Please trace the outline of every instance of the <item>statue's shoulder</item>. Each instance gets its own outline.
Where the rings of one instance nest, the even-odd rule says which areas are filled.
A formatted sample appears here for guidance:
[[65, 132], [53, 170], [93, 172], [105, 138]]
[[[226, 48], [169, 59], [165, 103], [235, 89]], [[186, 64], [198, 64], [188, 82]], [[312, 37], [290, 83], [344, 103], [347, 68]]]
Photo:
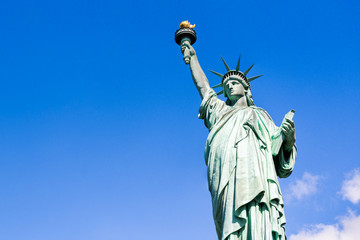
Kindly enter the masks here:
[[262, 108], [255, 106], [251, 106], [249, 107], [256, 111], [257, 113], [262, 115], [263, 117], [267, 118], [271, 121], [273, 122], [272, 118], [271, 117], [267, 112], [267, 111]]

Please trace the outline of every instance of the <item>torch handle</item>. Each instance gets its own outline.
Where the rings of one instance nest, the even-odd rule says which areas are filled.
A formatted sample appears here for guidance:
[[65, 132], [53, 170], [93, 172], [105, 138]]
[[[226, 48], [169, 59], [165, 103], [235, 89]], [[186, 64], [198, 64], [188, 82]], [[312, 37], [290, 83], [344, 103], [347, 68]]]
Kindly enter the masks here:
[[190, 56], [190, 52], [188, 48], [187, 47], [184, 51], [184, 57], [183, 58], [186, 65], [187, 63], [187, 66], [190, 62], [191, 57]]
[[[189, 48], [185, 47], [183, 55], [183, 59], [186, 65], [187, 65], [190, 63], [191, 55], [190, 57], [190, 52]], [[188, 38], [184, 38], [181, 43], [183, 46], [183, 43], [188, 42], [189, 46], [191, 44]]]

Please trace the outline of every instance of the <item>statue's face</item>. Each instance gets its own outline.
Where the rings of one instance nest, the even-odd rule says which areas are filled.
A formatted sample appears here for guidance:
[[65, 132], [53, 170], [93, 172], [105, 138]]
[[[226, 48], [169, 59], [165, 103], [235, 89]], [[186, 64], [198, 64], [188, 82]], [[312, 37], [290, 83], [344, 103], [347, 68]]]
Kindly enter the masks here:
[[230, 100], [231, 101], [237, 100], [243, 96], [245, 95], [245, 91], [244, 86], [240, 83], [238, 79], [234, 78], [231, 77], [228, 81], [226, 81], [224, 88], [226, 95]]

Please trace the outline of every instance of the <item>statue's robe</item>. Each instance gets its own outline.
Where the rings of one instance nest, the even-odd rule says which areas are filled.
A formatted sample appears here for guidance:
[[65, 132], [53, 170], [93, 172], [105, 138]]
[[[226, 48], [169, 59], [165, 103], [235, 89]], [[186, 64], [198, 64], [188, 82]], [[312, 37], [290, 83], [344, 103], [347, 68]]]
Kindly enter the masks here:
[[219, 99], [211, 88], [203, 99], [199, 112], [199, 118], [204, 119], [205, 124], [209, 131], [205, 149], [205, 158], [207, 167], [209, 191], [212, 197], [213, 215], [219, 240], [245, 239], [250, 240], [272, 240], [276, 239], [285, 240], [285, 220], [283, 200], [277, 176], [282, 178], [290, 176], [294, 166], [296, 155], [296, 147], [294, 146], [291, 152], [284, 155], [282, 145], [278, 151], [275, 146], [281, 144], [281, 129], [276, 126], [265, 110], [254, 106], [243, 108], [229, 106]]

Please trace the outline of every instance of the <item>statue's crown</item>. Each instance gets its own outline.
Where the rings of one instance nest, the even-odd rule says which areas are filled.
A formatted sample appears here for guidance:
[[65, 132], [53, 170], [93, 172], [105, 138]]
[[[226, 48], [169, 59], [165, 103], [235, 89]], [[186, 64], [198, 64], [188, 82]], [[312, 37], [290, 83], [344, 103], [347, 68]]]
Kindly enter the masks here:
[[[246, 82], [250, 89], [250, 82], [264, 75], [260, 75], [253, 77], [247, 78], [246, 76], [255, 64], [251, 65], [248, 69], [243, 72], [240, 71], [240, 62], [241, 56], [239, 56], [238, 62], [236, 68], [236, 70], [231, 70], [228, 65], [222, 57], [221, 58], [227, 70], [227, 71], [224, 75], [210, 70], [209, 71], [222, 78], [222, 82], [221, 83], [217, 85], [212, 87], [213, 88], [223, 87], [223, 85], [230, 77], [235, 75], [240, 77], [241, 79], [242, 80]], [[219, 95], [223, 93], [223, 90], [221, 90], [221, 91], [216, 94]]]
[[232, 76], [238, 76], [243, 80], [250, 86], [249, 82], [245, 74], [240, 71], [236, 70], [231, 70], [227, 72], [223, 75], [222, 80], [222, 84]]

